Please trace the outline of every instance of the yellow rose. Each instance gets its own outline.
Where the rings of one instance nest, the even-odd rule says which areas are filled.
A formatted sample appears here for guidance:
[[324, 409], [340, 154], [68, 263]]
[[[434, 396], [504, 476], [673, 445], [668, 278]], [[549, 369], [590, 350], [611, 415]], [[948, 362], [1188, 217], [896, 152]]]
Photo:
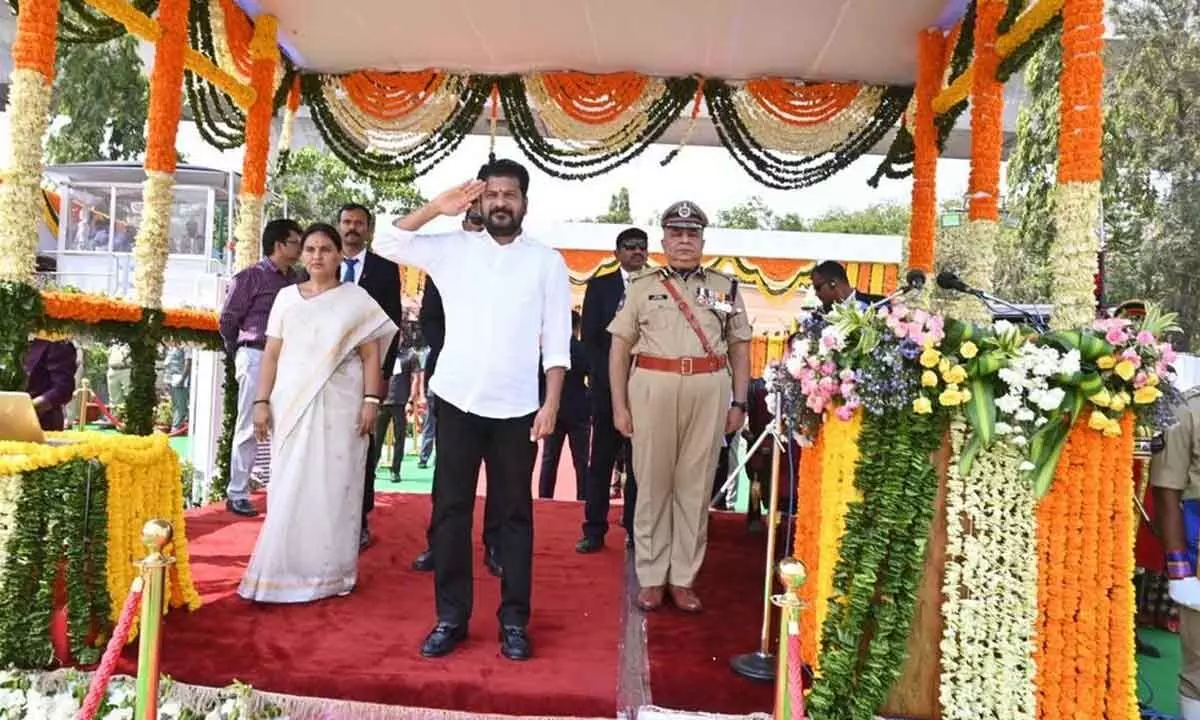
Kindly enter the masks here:
[[933, 349], [937, 343], [937, 342], [932, 335], [926, 335], [922, 342], [922, 348], [927, 349]]
[[1147, 385], [1134, 391], [1133, 400], [1135, 404], [1145, 405], [1154, 403], [1163, 393], [1155, 387]]
[[978, 353], [978, 348], [972, 341], [966, 341], [959, 347], [959, 354], [965, 359], [973, 359]]
[[927, 370], [922, 373], [921, 380], [922, 387], [935, 387], [938, 383], [938, 379], [937, 374], [930, 370]]
[[1106, 437], [1118, 437], [1122, 435], [1121, 423], [1117, 420], [1110, 420], [1110, 421], [1103, 430], [1103, 435]]
[[942, 358], [938, 365], [939, 371], [943, 374], [947, 373], [951, 367], [951, 363], [948, 359]]
[[1113, 368], [1116, 363], [1115, 357], [1110, 356], [1105, 356], [1098, 359], [1097, 364], [1098, 368], [1105, 370]]
[[1107, 389], [1103, 389], [1089, 397], [1090, 402], [1101, 407], [1109, 407], [1112, 402], [1112, 397]]
[[1102, 431], [1108, 426], [1109, 420], [1103, 412], [1096, 410], [1089, 416], [1088, 427], [1093, 430]]
[[1109, 406], [1110, 409], [1116, 412], [1121, 412], [1125, 410], [1128, 405], [1128, 395], [1123, 392], [1112, 397]]
[[966, 380], [967, 376], [966, 370], [960, 365], [956, 365], [943, 372], [943, 378], [945, 382], [952, 384], [961, 384]]
[[939, 403], [945, 407], [953, 407], [962, 403], [962, 395], [956, 388], [950, 387], [943, 391], [939, 397]]
[[941, 355], [939, 351], [933, 348], [926, 348], [922, 353], [919, 359], [920, 364], [926, 368], [932, 368], [938, 365]]
[[1146, 376], [1146, 384], [1152, 387], [1156, 387], [1160, 384], [1160, 379], [1157, 374], [1151, 373]]
[[970, 401], [972, 395], [969, 389], [964, 388], [959, 391], [960, 395], [961, 402], [964, 404]]
[[913, 400], [912, 409], [915, 414], [928, 414], [932, 413], [932, 404], [928, 398], [921, 396]]
[[1136, 373], [1136, 367], [1130, 360], [1123, 360], [1115, 365], [1115, 373], [1122, 379], [1128, 382], [1133, 378]]

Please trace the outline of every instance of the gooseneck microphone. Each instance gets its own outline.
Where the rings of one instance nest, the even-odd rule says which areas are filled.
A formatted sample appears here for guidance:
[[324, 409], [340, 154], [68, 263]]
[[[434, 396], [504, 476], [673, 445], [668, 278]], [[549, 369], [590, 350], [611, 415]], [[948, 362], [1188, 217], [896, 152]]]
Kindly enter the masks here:
[[964, 283], [956, 274], [950, 271], [943, 271], [938, 274], [936, 280], [937, 286], [943, 289], [971, 294], [976, 294], [977, 292]]
[[908, 288], [915, 290], [923, 289], [926, 283], [926, 276], [925, 272], [919, 269], [910, 269], [906, 275], [906, 281]]

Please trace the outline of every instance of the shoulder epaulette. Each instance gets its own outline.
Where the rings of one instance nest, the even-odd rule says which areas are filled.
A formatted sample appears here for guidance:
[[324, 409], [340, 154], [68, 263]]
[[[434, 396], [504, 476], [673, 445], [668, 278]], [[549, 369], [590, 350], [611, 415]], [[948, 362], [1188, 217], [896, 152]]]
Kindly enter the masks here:
[[631, 274], [628, 281], [632, 282], [655, 276], [661, 273], [664, 269], [660, 268], [654, 268], [646, 267], [641, 270]]

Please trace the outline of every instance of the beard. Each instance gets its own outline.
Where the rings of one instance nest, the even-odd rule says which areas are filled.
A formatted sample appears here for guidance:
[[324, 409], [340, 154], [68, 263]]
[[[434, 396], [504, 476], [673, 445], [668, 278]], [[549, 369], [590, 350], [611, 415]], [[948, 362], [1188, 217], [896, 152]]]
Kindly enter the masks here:
[[488, 212], [485, 219], [484, 225], [488, 232], [494, 236], [508, 236], [513, 235], [520, 230], [523, 219], [523, 215], [507, 209], [493, 209]]

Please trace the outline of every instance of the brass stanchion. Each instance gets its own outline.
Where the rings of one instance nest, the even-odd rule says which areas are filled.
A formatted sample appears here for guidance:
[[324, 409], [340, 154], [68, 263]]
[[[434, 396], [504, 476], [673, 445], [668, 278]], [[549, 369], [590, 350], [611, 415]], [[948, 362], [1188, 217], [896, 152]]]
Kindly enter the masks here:
[[779, 523], [779, 480], [781, 467], [783, 434], [782, 397], [777, 394], [774, 412], [772, 436], [773, 442], [768, 515], [766, 522], [767, 528], [766, 557], [764, 579], [760, 645], [757, 651], [736, 656], [730, 661], [734, 672], [751, 679], [768, 682], [775, 679], [775, 661], [770, 649], [772, 614], [772, 597], [774, 586], [773, 570], [775, 563], [776, 534]]
[[141, 569], [144, 583], [141, 608], [137, 679], [136, 686], [135, 720], [157, 720], [158, 714], [160, 629], [164, 606], [167, 569], [176, 561], [163, 553], [163, 548], [171, 541], [173, 533], [172, 525], [164, 520], [150, 520], [143, 526], [142, 540], [148, 551], [147, 557], [138, 564]]
[[[780, 561], [777, 571], [785, 592], [772, 598], [773, 604], [781, 609], [776, 675], [777, 679], [773, 715], [774, 720], [801, 720], [806, 716], [803, 704], [803, 687], [795, 688], [797, 681], [803, 686], [803, 673], [799, 676], [789, 671], [792, 658], [791, 638], [799, 635], [799, 613], [803, 606], [798, 591], [807, 578], [807, 569], [801, 561], [789, 557]], [[793, 706], [792, 698], [799, 698], [799, 703]]]
[[87, 411], [90, 404], [90, 400], [92, 393], [89, 380], [83, 377], [80, 384], [80, 388], [74, 393], [79, 396], [76, 424], [78, 430], [82, 431], [87, 423]]

